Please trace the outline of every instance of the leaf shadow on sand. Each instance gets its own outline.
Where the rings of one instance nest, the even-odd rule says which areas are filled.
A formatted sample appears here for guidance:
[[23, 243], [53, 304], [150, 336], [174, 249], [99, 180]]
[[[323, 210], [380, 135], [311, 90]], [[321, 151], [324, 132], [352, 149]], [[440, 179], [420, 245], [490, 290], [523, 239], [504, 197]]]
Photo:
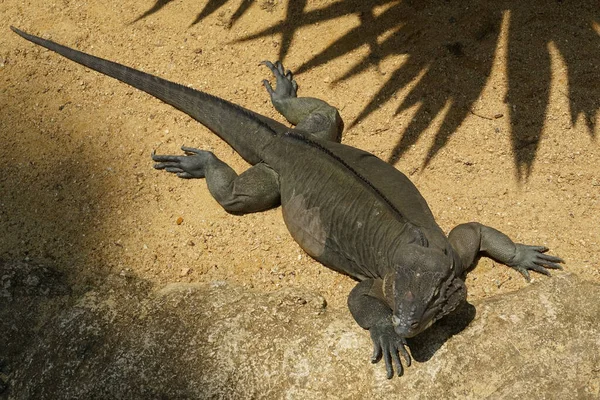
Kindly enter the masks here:
[[438, 118], [441, 122], [423, 163], [424, 168], [448, 142], [453, 134], [469, 114], [492, 120], [500, 115], [482, 115], [477, 112], [477, 103], [489, 79], [496, 55], [500, 51], [506, 51], [507, 92], [504, 100], [508, 105], [511, 130], [511, 144], [517, 180], [529, 177], [538, 150], [545, 121], [551, 112], [549, 104], [553, 75], [552, 52], [559, 54], [567, 70], [569, 103], [572, 124], [583, 119], [593, 140], [600, 103], [600, 10], [594, 0], [584, 0], [571, 5], [561, 0], [550, 2], [521, 2], [512, 0], [492, 2], [478, 0], [456, 1], [409, 0], [405, 1], [375, 0], [367, 1], [345, 0], [334, 2], [322, 8], [306, 10], [307, 0], [289, 1], [285, 20], [243, 39], [247, 41], [273, 35], [281, 35], [279, 60], [283, 60], [291, 49], [295, 33], [303, 27], [355, 14], [361, 23], [336, 39], [323, 51], [311, 58], [298, 68], [296, 74], [325, 64], [364, 46], [369, 48], [368, 54], [348, 70], [340, 73], [337, 82], [344, 81], [370, 68], [376, 68], [384, 58], [402, 55], [405, 60], [390, 74], [386, 83], [367, 103], [350, 127], [369, 116], [384, 103], [395, 100], [398, 93], [410, 84], [414, 85], [396, 109], [396, 114], [418, 106], [415, 116], [401, 134], [387, 162], [394, 163], [417, 141], [428, 127]]
[[[204, 6], [191, 25], [192, 26], [196, 25], [228, 4], [231, 0], [208, 0], [205, 6]], [[241, 0], [241, 2], [236, 10], [232, 15], [227, 25], [228, 28], [231, 28], [247, 11], [253, 4], [256, 0]], [[149, 9], [131, 22], [134, 23], [146, 18], [160, 11], [168, 4], [174, 0], [156, 0], [155, 4]]]
[[[242, 42], [279, 34], [281, 41], [279, 58], [282, 62], [291, 50], [297, 32], [304, 27], [353, 15], [361, 21], [356, 27], [337, 38], [323, 51], [306, 61], [294, 72], [301, 73], [326, 64], [365, 45], [369, 50], [367, 55], [337, 78], [336, 82], [347, 80], [370, 68], [378, 68], [382, 60], [392, 56], [404, 56], [404, 61], [389, 75], [389, 79], [367, 103], [349, 127], [368, 117], [384, 103], [397, 100], [398, 93], [409, 85], [413, 86], [397, 107], [396, 114], [417, 106], [416, 114], [403, 130], [387, 161], [395, 164], [437, 119], [441, 122], [422, 165], [424, 169], [447, 143], [469, 114], [491, 120], [499, 118], [501, 114], [483, 115], [477, 111], [477, 104], [489, 79], [496, 55], [500, 51], [506, 52], [505, 76], [508, 82], [504, 102], [508, 104], [511, 133], [511, 144], [517, 180], [529, 178], [537, 154], [545, 122], [550, 114], [550, 91], [554, 77], [552, 53], [558, 54], [567, 69], [569, 106], [572, 124], [582, 120], [586, 125], [590, 136], [594, 139], [600, 103], [600, 11], [595, 0], [585, 0], [572, 4], [562, 0], [525, 2], [510, 0], [491, 2], [480, 0], [453, 1], [413, 0], [340, 0], [315, 9], [307, 9], [307, 0], [285, 2], [286, 16], [283, 21], [244, 38]], [[191, 25], [197, 24], [229, 4], [236, 7], [226, 27], [231, 28], [257, 0], [208, 0]], [[154, 6], [134, 21], [138, 21], [163, 9], [171, 0], [157, 0]], [[266, 0], [259, 4], [264, 9], [278, 7], [277, 2]]]

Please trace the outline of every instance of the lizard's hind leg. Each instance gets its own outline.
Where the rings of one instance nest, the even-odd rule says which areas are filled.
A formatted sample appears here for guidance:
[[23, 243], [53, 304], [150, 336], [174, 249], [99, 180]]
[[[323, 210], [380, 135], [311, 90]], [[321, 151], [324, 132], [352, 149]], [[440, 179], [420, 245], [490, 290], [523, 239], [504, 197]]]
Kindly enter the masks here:
[[153, 168], [164, 170], [175, 174], [181, 178], [187, 179], [196, 178], [206, 178], [208, 189], [217, 202], [228, 212], [235, 214], [243, 214], [261, 211], [278, 206], [280, 202], [279, 183], [279, 178], [277, 173], [264, 163], [258, 163], [239, 175], [228, 165], [216, 157], [213, 152], [186, 147], [181, 148], [187, 154], [182, 156], [170, 155], [160, 155], [152, 154], [152, 158], [156, 163]]
[[267, 66], [271, 71], [276, 79], [276, 87], [274, 90], [268, 80], [263, 80], [264, 85], [271, 98], [272, 103], [278, 112], [284, 116], [291, 124], [296, 125], [297, 132], [322, 139], [340, 142], [343, 129], [343, 122], [337, 109], [324, 101], [319, 99], [308, 97], [297, 97], [297, 92], [298, 86], [292, 74], [289, 70], [285, 71], [283, 65], [278, 61], [274, 64], [268, 61], [265, 61], [260, 64]]

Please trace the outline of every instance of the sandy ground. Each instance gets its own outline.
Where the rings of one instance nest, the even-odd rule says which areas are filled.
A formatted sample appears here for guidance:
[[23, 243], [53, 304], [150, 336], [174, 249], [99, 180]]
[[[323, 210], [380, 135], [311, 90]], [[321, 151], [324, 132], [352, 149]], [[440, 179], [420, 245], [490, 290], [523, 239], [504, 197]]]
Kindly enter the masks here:
[[[279, 209], [241, 217], [226, 214], [208, 193], [205, 182], [184, 180], [152, 169], [151, 152], [178, 154], [181, 144], [210, 149], [240, 172], [248, 167], [227, 145], [187, 116], [145, 94], [24, 41], [9, 30], [9, 25], [219, 96], [279, 120], [260, 82], [270, 74], [258, 62], [282, 58], [288, 68], [299, 72], [300, 95], [321, 98], [338, 107], [346, 123], [343, 142], [374, 153], [407, 174], [423, 193], [443, 230], [474, 219], [503, 231], [519, 242], [544, 245], [566, 260], [565, 269], [599, 283], [600, 150], [598, 146], [600, 94], [600, 12], [595, 1], [563, 2], [477, 1], [455, 2], [415, 1], [298, 1], [290, 5], [282, 0], [158, 1], [57, 2], [4, 0], [0, 5], [0, 128], [2, 164], [0, 178], [0, 258], [27, 259], [54, 265], [65, 272], [74, 287], [89, 288], [109, 273], [131, 275], [152, 283], [229, 281], [264, 292], [283, 286], [302, 286], [324, 295], [331, 307], [343, 307], [354, 282], [313, 262], [289, 237]], [[518, 273], [484, 258], [467, 280], [472, 300], [511, 291], [527, 285]]]

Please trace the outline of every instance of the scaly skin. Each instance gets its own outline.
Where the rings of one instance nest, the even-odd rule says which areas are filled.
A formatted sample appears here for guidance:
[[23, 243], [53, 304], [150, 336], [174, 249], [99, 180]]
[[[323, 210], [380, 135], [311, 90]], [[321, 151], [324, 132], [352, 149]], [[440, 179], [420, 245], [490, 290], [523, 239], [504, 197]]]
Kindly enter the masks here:
[[210, 129], [234, 148], [252, 167], [240, 175], [211, 152], [183, 146], [183, 155], [152, 155], [156, 169], [172, 173], [183, 179], [204, 178], [212, 195], [226, 211], [237, 214], [256, 212], [281, 205], [285, 222], [292, 236], [307, 253], [330, 268], [353, 277], [359, 282], [349, 295], [348, 306], [358, 325], [369, 330], [373, 345], [372, 363], [384, 359], [388, 378], [403, 373], [402, 356], [407, 366], [412, 361], [406, 347], [406, 338], [416, 335], [453, 310], [467, 298], [463, 277], [480, 255], [488, 256], [517, 270], [528, 280], [530, 270], [550, 276], [548, 269], [561, 269], [562, 259], [546, 254], [546, 247], [517, 244], [498, 230], [473, 222], [459, 225], [446, 237], [435, 221], [429, 207], [416, 188], [405, 175], [373, 155], [339, 143], [344, 125], [337, 110], [322, 100], [297, 96], [298, 86], [290, 71], [286, 71], [281, 63], [262, 62], [276, 78], [275, 90], [267, 79], [263, 82], [274, 106], [295, 128], [290, 128], [278, 122], [221, 99], [112, 62], [95, 57], [11, 28], [26, 39], [56, 52], [72, 60], [144, 91], [188, 114]]

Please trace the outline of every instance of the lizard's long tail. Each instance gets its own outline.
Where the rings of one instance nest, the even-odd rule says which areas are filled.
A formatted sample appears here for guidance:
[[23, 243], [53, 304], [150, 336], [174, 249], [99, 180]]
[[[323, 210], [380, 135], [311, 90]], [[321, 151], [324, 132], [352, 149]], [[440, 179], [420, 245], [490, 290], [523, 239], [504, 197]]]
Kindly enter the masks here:
[[211, 130], [229, 144], [245, 159], [253, 165], [261, 160], [261, 149], [279, 132], [286, 129], [284, 125], [220, 98], [137, 70], [117, 63], [81, 52], [42, 38], [29, 34], [11, 26], [13, 31], [28, 40], [55, 52], [71, 60], [144, 91], [186, 113]]

